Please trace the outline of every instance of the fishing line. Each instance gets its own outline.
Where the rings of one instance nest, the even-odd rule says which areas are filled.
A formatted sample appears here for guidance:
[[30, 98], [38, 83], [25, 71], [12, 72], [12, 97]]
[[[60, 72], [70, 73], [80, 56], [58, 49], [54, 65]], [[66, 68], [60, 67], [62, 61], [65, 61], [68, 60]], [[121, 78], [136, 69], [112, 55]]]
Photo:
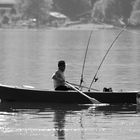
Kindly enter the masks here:
[[[133, 33], [139, 35], [140, 35], [140, 32], [137, 32], [130, 30], [127, 29], [129, 23], [128, 23], [122, 27], [120, 27], [113, 25], [113, 28], [119, 29], [120, 30], [125, 29], [123, 30], [129, 33]], [[96, 21], [98, 24], [106, 25], [108, 25], [102, 22]], [[130, 29], [131, 29], [131, 28], [130, 27]], [[133, 28], [132, 27], [132, 29], [133, 29]]]
[[[140, 35], [140, 32], [135, 32], [137, 31], [128, 30], [126, 27], [124, 30], [129, 33], [131, 33], [135, 34]], [[121, 27], [117, 27], [117, 26], [114, 28], [123, 29]], [[127, 24], [125, 27], [128, 26]]]
[[92, 29], [90, 33], [90, 34], [87, 45], [85, 54], [83, 63], [81, 76], [80, 83], [80, 88], [82, 85], [83, 81], [83, 77], [85, 65], [87, 54], [89, 46], [89, 45], [93, 31]]
[[107, 51], [100, 64], [95, 74], [89, 87], [89, 92], [94, 81], [95, 83], [98, 79], [97, 76], [98, 72], [100, 69], [106, 57], [110, 50], [113, 46], [116, 41], [121, 34], [121, 33], [125, 31], [126, 25], [119, 33], [115, 39], [110, 46]]

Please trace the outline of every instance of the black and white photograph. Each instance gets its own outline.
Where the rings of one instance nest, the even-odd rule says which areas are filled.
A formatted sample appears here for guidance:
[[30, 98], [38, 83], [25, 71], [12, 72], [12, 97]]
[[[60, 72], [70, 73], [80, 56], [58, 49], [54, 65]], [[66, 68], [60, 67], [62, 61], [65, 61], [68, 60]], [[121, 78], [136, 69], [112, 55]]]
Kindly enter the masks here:
[[120, 140], [139, 140], [140, 138], [140, 44], [140, 0], [0, 0], [0, 140]]

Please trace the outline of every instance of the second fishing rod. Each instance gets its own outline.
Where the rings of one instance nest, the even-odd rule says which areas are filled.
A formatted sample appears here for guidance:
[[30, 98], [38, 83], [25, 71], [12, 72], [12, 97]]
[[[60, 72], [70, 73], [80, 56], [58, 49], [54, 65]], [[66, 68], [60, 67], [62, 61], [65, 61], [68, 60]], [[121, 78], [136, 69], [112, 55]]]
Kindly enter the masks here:
[[118, 34], [114, 40], [111, 44], [106, 53], [105, 54], [105, 55], [102, 60], [95, 74], [89, 87], [89, 88], [88, 92], [89, 90], [90, 92], [93, 82], [96, 82], [98, 80], [97, 75], [102, 65], [105, 60], [106, 57], [113, 46], [116, 41], [122, 33], [122, 31], [123, 33], [126, 28], [126, 25]]

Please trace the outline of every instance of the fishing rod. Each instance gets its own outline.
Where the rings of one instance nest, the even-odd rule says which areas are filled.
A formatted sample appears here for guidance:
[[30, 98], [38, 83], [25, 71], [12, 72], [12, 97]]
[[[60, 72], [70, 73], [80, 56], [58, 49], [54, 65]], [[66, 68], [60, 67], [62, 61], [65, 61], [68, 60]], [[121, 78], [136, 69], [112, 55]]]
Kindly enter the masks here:
[[94, 81], [95, 83], [98, 79], [97, 76], [98, 72], [100, 69], [106, 57], [110, 50], [113, 46], [114, 44], [121, 34], [121, 33], [125, 31], [126, 25], [119, 33], [110, 46], [107, 51], [100, 64], [95, 74], [89, 87], [89, 91], [88, 89], [89, 92]]
[[81, 87], [83, 82], [83, 77], [85, 65], [87, 54], [89, 46], [89, 45], [93, 31], [92, 29], [90, 33], [90, 34], [87, 45], [85, 54], [83, 63], [81, 77], [80, 82], [80, 86], [78, 87]]
[[[78, 88], [79, 85], [71, 82], [67, 82], [74, 86], [77, 86]], [[89, 87], [85, 86], [82, 85], [81, 88], [89, 89]], [[91, 90], [96, 91], [100, 91], [97, 89], [91, 88]]]

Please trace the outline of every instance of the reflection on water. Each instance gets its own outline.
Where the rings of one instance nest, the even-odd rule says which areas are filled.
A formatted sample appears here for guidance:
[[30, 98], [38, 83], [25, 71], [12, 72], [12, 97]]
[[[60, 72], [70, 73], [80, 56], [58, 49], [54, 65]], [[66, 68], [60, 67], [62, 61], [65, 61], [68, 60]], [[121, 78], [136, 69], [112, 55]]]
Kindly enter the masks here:
[[[26, 137], [27, 139], [29, 134], [30, 135], [34, 137], [34, 135], [40, 136], [38, 135], [44, 136], [49, 138], [54, 137], [53, 139], [55, 139], [55, 137], [59, 139], [65, 139], [65, 129], [70, 130], [65, 128], [66, 116], [73, 115], [71, 116], [78, 114], [75, 112], [78, 112], [88, 108], [88, 106], [72, 105], [55, 104], [35, 103], [1, 103], [0, 106], [0, 136], [5, 135], [5, 136], [10, 135], [14, 136], [12, 137], [17, 137], [17, 135], [24, 136], [22, 135], [27, 135]], [[43, 120], [43, 124], [41, 123]], [[71, 130], [73, 129], [72, 127]]]
[[65, 125], [65, 121], [66, 111], [64, 110], [54, 110], [54, 121], [53, 119], [54, 123], [55, 126], [54, 127], [56, 131], [56, 136], [57, 136], [59, 140], [62, 139], [66, 138], [65, 137], [65, 131], [64, 133]]
[[[125, 134], [127, 134], [131, 140], [132, 135], [129, 131], [133, 129], [133, 136], [138, 133], [139, 128], [138, 124], [139, 118], [139, 113], [136, 105], [113, 105], [103, 106], [81, 105], [72, 105], [56, 104], [28, 103], [0, 103], [0, 138], [4, 136], [6, 140], [22, 138], [23, 140], [26, 139], [42, 140], [49, 139], [55, 140], [56, 139], [60, 140], [73, 139], [78, 139], [78, 140], [95, 138], [102, 139], [116, 139], [121, 137], [125, 137]], [[117, 132], [117, 138], [112, 135]], [[123, 134], [120, 130], [124, 130]]]

